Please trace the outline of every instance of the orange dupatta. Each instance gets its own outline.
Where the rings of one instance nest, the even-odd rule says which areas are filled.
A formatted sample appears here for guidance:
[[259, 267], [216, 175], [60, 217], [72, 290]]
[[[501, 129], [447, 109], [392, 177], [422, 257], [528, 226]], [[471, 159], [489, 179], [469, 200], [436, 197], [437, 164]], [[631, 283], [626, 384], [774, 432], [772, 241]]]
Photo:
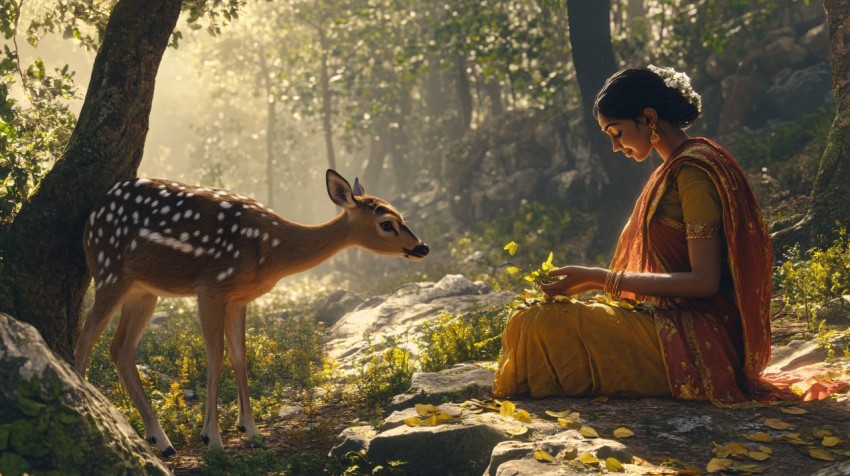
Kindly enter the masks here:
[[662, 298], [624, 293], [625, 297], [654, 302], [659, 308], [655, 318], [672, 395], [679, 399], [731, 402], [750, 401], [766, 389], [760, 377], [769, 361], [771, 341], [769, 307], [771, 295], [772, 245], [760, 209], [740, 167], [730, 154], [712, 141], [700, 138], [689, 140], [652, 174], [644, 188], [618, 242], [610, 269], [634, 272], [682, 272], [690, 270], [684, 231], [676, 231], [653, 217], [673, 173], [684, 164], [695, 165], [707, 173], [716, 187], [721, 200], [725, 251], [734, 288], [734, 296], [720, 292], [714, 296], [700, 299]]

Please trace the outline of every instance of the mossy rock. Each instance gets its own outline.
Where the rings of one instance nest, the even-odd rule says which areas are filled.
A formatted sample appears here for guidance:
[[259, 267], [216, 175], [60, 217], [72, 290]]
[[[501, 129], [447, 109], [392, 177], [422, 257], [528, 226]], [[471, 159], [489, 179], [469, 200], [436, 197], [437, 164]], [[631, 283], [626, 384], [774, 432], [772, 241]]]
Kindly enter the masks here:
[[0, 313], [0, 454], [0, 474], [7, 476], [29, 473], [44, 474], [116, 475], [127, 474], [171, 474], [168, 470], [105, 397], [93, 387], [79, 377], [68, 364], [49, 350], [36, 330], [31, 326]]

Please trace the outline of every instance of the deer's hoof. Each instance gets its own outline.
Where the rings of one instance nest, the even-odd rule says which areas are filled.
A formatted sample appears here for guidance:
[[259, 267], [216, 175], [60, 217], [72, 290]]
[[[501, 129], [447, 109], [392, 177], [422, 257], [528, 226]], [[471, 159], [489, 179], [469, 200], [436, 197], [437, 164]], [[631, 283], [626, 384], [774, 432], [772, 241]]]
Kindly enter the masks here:
[[152, 444], [156, 444], [156, 437], [152, 436], [149, 436], [146, 441]]
[[163, 457], [167, 458], [175, 454], [176, 454], [176, 450], [171, 446], [167, 447], [162, 453]]
[[247, 431], [246, 430], [245, 426], [241, 425], [238, 425], [237, 428], [237, 430], [243, 433]]
[[210, 441], [208, 436], [203, 434], [202, 433], [201, 438], [204, 443], [205, 444], [209, 444], [209, 440]]

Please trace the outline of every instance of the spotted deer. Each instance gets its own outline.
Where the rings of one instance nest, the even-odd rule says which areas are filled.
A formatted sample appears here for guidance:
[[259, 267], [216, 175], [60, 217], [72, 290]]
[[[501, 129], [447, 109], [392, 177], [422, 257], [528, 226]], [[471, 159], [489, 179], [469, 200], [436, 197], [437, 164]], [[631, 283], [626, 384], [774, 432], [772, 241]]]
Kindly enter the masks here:
[[142, 418], [146, 440], [155, 444], [165, 457], [176, 453], [144, 393], [135, 361], [135, 349], [153, 312], [158, 296], [196, 296], [208, 363], [206, 408], [201, 438], [211, 447], [222, 447], [217, 418], [217, 394], [225, 340], [237, 381], [239, 415], [235, 425], [249, 437], [257, 435], [248, 394], [245, 331], [246, 304], [268, 291], [283, 277], [314, 267], [346, 247], [359, 246], [381, 255], [396, 256], [419, 262], [430, 252], [428, 246], [416, 237], [393, 206], [378, 197], [367, 195], [357, 179], [353, 188], [338, 172], [327, 170], [326, 180], [329, 197], [343, 211], [334, 218], [320, 225], [304, 225], [287, 221], [256, 201], [224, 190], [195, 187], [166, 180], [142, 178], [116, 183], [88, 217], [83, 236], [86, 261], [95, 281], [95, 302], [80, 332], [75, 351], [75, 369], [83, 376], [93, 347], [120, 306], [121, 318], [109, 351], [122, 383]]

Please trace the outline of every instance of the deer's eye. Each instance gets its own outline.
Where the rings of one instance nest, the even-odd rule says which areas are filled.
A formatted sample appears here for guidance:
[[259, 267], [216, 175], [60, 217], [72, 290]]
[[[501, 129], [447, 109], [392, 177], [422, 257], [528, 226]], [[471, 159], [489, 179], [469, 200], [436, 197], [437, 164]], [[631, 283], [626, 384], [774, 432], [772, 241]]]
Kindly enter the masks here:
[[394, 229], [391, 221], [380, 222], [381, 229], [385, 231], [390, 232], [394, 231]]

